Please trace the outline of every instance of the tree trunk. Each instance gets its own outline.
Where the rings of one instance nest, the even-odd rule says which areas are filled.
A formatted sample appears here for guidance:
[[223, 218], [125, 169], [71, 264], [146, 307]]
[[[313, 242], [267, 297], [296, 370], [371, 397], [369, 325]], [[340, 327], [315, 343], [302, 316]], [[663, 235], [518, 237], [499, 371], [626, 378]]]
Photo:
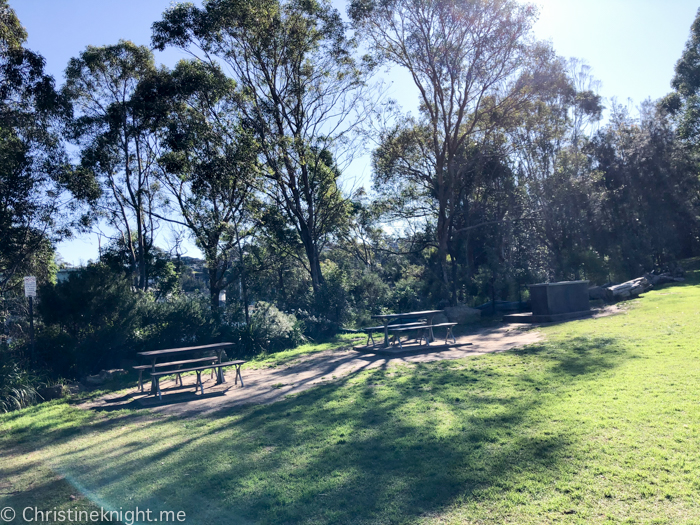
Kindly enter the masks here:
[[209, 275], [209, 288], [212, 311], [216, 312], [219, 308], [219, 295], [222, 289], [223, 271], [220, 270], [219, 265], [218, 255], [205, 252], [205, 255], [207, 263], [207, 268]]
[[213, 284], [210, 278], [210, 300], [212, 311], [218, 311], [219, 307], [219, 297], [221, 290], [221, 286], [217, 284]]
[[447, 257], [448, 253], [448, 231], [446, 227], [446, 220], [442, 217], [438, 217], [438, 258], [444, 290], [444, 294], [449, 298], [449, 290], [451, 289]]
[[139, 283], [139, 289], [146, 291], [147, 287], [146, 277], [145, 256], [144, 236], [142, 218], [142, 209], [137, 209], [137, 218], [138, 224], [137, 231], [138, 253]]
[[249, 308], [248, 293], [245, 266], [244, 255], [243, 251], [238, 234], [238, 229], [236, 229], [236, 240], [239, 253], [239, 257], [241, 286], [242, 297], [244, 305], [244, 311], [246, 324], [249, 325], [250, 323]]
[[307, 226], [303, 224], [300, 229], [301, 237], [309, 265], [309, 269], [311, 277], [314, 294], [317, 294], [320, 288], [324, 284], [324, 280], [320, 265], [320, 259], [317, 246], [312, 237]]

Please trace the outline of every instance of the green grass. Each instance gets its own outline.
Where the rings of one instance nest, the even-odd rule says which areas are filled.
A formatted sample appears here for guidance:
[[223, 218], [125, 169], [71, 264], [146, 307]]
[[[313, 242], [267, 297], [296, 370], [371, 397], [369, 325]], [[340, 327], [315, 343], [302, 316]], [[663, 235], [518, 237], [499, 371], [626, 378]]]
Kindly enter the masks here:
[[100, 506], [185, 511], [188, 523], [520, 523], [700, 523], [700, 365], [697, 354], [700, 340], [700, 289], [696, 275], [683, 284], [653, 291], [630, 303], [625, 315], [571, 322], [544, 328], [549, 341], [520, 350], [460, 360], [373, 370], [330, 382], [272, 405], [243, 408], [210, 417], [185, 420], [154, 415], [145, 411], [87, 412], [61, 400], [0, 417], [0, 506], [92, 509]]

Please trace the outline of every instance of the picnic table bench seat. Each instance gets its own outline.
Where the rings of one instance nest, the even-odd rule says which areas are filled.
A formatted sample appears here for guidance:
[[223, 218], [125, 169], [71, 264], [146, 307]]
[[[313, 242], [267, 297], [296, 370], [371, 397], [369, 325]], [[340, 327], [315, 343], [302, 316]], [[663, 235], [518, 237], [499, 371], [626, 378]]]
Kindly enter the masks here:
[[215, 356], [210, 356], [208, 357], [196, 358], [170, 362], [151, 364], [133, 366], [134, 369], [139, 371], [139, 378], [138, 382], [139, 388], [143, 393], [143, 385], [142, 378], [144, 370], [152, 370], [155, 368], [160, 368], [172, 366], [176, 366], [179, 368], [171, 372], [173, 373], [177, 373], [180, 384], [182, 387], [182, 382], [179, 367], [185, 364], [188, 364], [200, 362], [213, 362], [219, 359]]
[[453, 328], [459, 323], [453, 323], [447, 322], [449, 323], [441, 323], [430, 326], [432, 327], [430, 328], [447, 327], [445, 339], [445, 343], [446, 345], [450, 336], [455, 344], [456, 344], [456, 339], [453, 333]]
[[[150, 365], [144, 365], [133, 367], [139, 371], [139, 385], [141, 390], [143, 390], [142, 377], [143, 370], [148, 370], [150, 366], [151, 382], [151, 393], [156, 395], [156, 382], [153, 376], [158, 368], [169, 367], [177, 367], [173, 370], [166, 371], [171, 374], [176, 373], [182, 386], [181, 374], [182, 372], [181, 365], [191, 363], [203, 362], [205, 363], [213, 361], [220, 364], [223, 360], [225, 355], [225, 350], [234, 347], [236, 344], [229, 342], [221, 342], [204, 345], [164, 349], [152, 350], [137, 353], [139, 356], [150, 359]], [[181, 354], [188, 354], [196, 356], [190, 359], [166, 362], [164, 363], [155, 363], [159, 359], [165, 357], [181, 356]], [[221, 369], [217, 367], [217, 376]], [[221, 383], [221, 378], [217, 377], [218, 382]], [[201, 355], [205, 353], [209, 355]]]
[[434, 328], [445, 327], [447, 328], [445, 339], [445, 344], [447, 344], [449, 337], [452, 337], [454, 343], [456, 343], [456, 339], [452, 331], [453, 327], [457, 325], [457, 323], [444, 323], [434, 324], [413, 323], [406, 325], [398, 325], [395, 327], [389, 326], [388, 331], [394, 334], [395, 343], [398, 342], [399, 347], [403, 348], [401, 340], [401, 334], [405, 332], [416, 331], [418, 336], [417, 338], [419, 345], [421, 344], [423, 339], [425, 339], [427, 344], [433, 337], [432, 332]]
[[[427, 310], [425, 311], [417, 311], [394, 314], [384, 314], [372, 315], [371, 318], [381, 320], [384, 324], [383, 328], [384, 334], [384, 343], [383, 345], [385, 348], [389, 346], [389, 330], [391, 322], [399, 320], [421, 320], [428, 325], [432, 325], [433, 317], [444, 312], [444, 310]], [[393, 325], [393, 329], [399, 327], [399, 325]]]
[[[368, 346], [370, 339], [374, 345], [375, 343], [376, 345], [373, 335], [374, 332], [383, 331], [385, 326], [381, 325], [380, 326], [366, 327], [360, 329], [364, 332], [367, 333], [368, 337], [367, 342], [364, 344]], [[390, 328], [408, 327], [416, 325], [421, 325], [425, 322], [412, 322], [414, 323], [409, 323], [393, 325], [389, 325]]]
[[[195, 386], [195, 393], [197, 388], [200, 388], [202, 395], [204, 394], [203, 389], [203, 384], [201, 380], [201, 373], [205, 370], [212, 369], [217, 369], [218, 383], [226, 382], [224, 375], [223, 368], [229, 366], [236, 366], [235, 385], [240, 378], [241, 386], [244, 386], [240, 370], [241, 366], [246, 361], [239, 360], [221, 363], [215, 363], [173, 371], [163, 371], [151, 373], [159, 400], [162, 400], [162, 397], [159, 382], [160, 378], [164, 376], [183, 373], [192, 371], [196, 372], [197, 378]], [[180, 378], [181, 387], [182, 382]]]

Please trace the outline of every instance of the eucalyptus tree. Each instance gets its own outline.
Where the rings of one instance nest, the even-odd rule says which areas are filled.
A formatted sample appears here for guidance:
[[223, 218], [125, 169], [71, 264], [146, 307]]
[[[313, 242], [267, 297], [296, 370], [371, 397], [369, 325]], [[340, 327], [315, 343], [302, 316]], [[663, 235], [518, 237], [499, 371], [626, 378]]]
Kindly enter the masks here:
[[697, 146], [700, 138], [700, 8], [695, 19], [691, 25], [690, 34], [682, 54], [675, 66], [675, 73], [671, 83], [673, 91], [661, 102], [665, 109], [675, 116], [679, 135], [683, 139]]
[[0, 295], [17, 284], [20, 277], [28, 272], [40, 277], [45, 276], [53, 261], [53, 248], [55, 243], [69, 235], [76, 224], [74, 196], [94, 199], [96, 190], [89, 177], [84, 178], [81, 172], [71, 173], [60, 134], [60, 125], [68, 110], [68, 105], [56, 90], [53, 78], [44, 72], [44, 57], [24, 48], [27, 34], [14, 12], [5, 0], [0, 0]]
[[354, 59], [355, 42], [347, 38], [344, 24], [339, 13], [326, 2], [287, 0], [208, 0], [200, 8], [188, 3], [178, 4], [165, 12], [161, 21], [154, 24], [153, 45], [158, 49], [174, 46], [185, 50], [202, 62], [223, 64], [242, 92], [237, 104], [243, 128], [251, 131], [257, 143], [266, 183], [263, 189], [268, 205], [276, 207], [303, 247], [304, 263], [316, 293], [324, 282], [320, 264], [320, 251], [347, 212], [347, 204], [338, 185], [339, 166], [350, 152], [353, 132], [360, 121], [366, 72]]
[[664, 109], [648, 101], [641, 105], [637, 117], [631, 116], [625, 108], [613, 104], [610, 120], [591, 140], [590, 153], [594, 169], [599, 173], [602, 198], [602, 222], [596, 236], [600, 251], [609, 257], [612, 272], [623, 279], [637, 276], [642, 272], [671, 264], [677, 259], [697, 255], [700, 245], [700, 181], [697, 175], [697, 152], [684, 140], [679, 140], [675, 124]]
[[[167, 200], [173, 212], [161, 218], [185, 226], [205, 256], [212, 309], [218, 309], [220, 292], [230, 284], [233, 277], [232, 268], [237, 263], [242, 285], [246, 287], [244, 256], [246, 239], [253, 232], [255, 192], [258, 188], [261, 169], [258, 163], [258, 148], [252, 134], [242, 126], [236, 103], [237, 98], [241, 96], [234, 81], [226, 77], [217, 66], [196, 61], [180, 61], [172, 72], [162, 72], [150, 82], [142, 83], [140, 95], [150, 109], [155, 127], [163, 130], [163, 152], [158, 161], [159, 170], [158, 178], [168, 196]], [[248, 314], [247, 301], [244, 301], [246, 318]]]
[[158, 206], [158, 188], [154, 175], [159, 146], [158, 137], [150, 127], [151, 117], [136, 94], [140, 82], [157, 73], [152, 52], [146, 47], [121, 40], [115, 45], [97, 47], [89, 46], [78, 56], [70, 60], [65, 72], [66, 80], [63, 93], [73, 102], [75, 116], [70, 127], [73, 139], [80, 145], [81, 168], [96, 175], [100, 182], [103, 196], [98, 207], [101, 213], [118, 232], [123, 244], [129, 248], [130, 262], [138, 287], [145, 290], [148, 286], [147, 252], [152, 246], [158, 225], [153, 212]]
[[509, 132], [509, 139], [513, 146], [513, 158], [519, 181], [525, 190], [526, 207], [533, 220], [528, 223], [529, 231], [537, 250], [529, 250], [529, 259], [541, 259], [537, 264], [539, 271], [554, 279], [580, 278], [582, 274], [600, 273], [602, 260], [593, 248], [593, 234], [600, 217], [601, 192], [598, 175], [592, 167], [590, 156], [586, 153], [589, 137], [594, 125], [600, 120], [603, 107], [600, 96], [595, 93], [597, 84], [586, 64], [576, 59], [565, 60], [558, 58], [553, 60], [548, 82], [544, 83], [521, 114], [518, 125]]
[[[536, 12], [532, 6], [519, 4], [511, 0], [352, 0], [348, 11], [357, 33], [363, 36], [377, 59], [407, 70], [419, 93], [419, 120], [403, 130], [398, 130], [390, 140], [406, 140], [411, 135], [420, 137], [420, 147], [429, 150], [430, 165], [406, 172], [402, 176], [415, 176], [416, 185], [427, 187], [434, 200], [436, 221], [436, 246], [445, 291], [451, 289], [448, 256], [455, 226], [453, 218], [463, 190], [459, 161], [460, 153], [478, 143], [491, 140], [490, 135], [512, 124], [513, 115], [520, 111], [535, 89], [533, 85], [540, 75], [539, 68], [548, 68], [546, 48], [532, 45], [531, 28]], [[456, 298], [452, 292], [450, 299], [453, 303]]]

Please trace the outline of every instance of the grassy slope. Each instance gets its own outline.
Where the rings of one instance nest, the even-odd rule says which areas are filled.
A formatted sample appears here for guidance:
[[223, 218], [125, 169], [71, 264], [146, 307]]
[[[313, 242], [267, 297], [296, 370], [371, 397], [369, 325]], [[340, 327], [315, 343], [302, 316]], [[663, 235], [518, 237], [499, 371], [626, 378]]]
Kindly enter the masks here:
[[[462, 360], [368, 371], [311, 390], [274, 405], [241, 409], [214, 418], [183, 420], [154, 416], [145, 411], [88, 413], [60, 401], [0, 417], [0, 507], [89, 508], [96, 506], [184, 510], [190, 523], [700, 523], [700, 386], [700, 366], [696, 357], [700, 335], [700, 288], [695, 281], [653, 292], [630, 304], [629, 314], [546, 327], [549, 342], [517, 351]], [[83, 495], [71, 502], [70, 494]]]

